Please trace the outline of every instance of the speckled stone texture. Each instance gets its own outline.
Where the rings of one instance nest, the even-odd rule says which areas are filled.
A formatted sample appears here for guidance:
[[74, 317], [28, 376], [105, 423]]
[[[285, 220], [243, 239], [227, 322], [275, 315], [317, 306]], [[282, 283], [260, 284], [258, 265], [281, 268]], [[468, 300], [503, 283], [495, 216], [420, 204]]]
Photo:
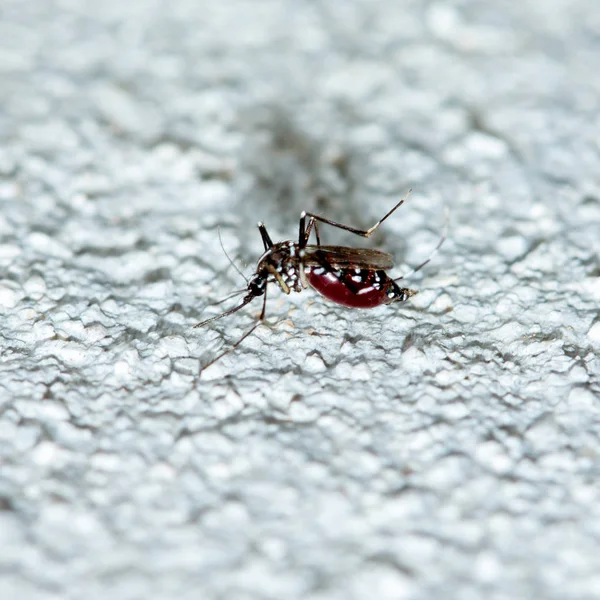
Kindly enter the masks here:
[[[145, 0], [1, 0], [0, 19], [0, 599], [4, 600], [243, 600], [596, 599], [600, 597], [600, 70], [600, 12], [594, 0], [453, 1]], [[192, 325], [218, 311], [209, 304], [246, 285], [220, 248], [218, 230], [231, 257], [248, 276], [263, 249], [255, 223], [264, 219], [274, 240], [294, 239], [303, 208], [358, 227], [372, 226], [411, 187], [414, 195], [368, 242], [322, 225], [323, 242], [365, 245], [393, 253], [399, 275], [424, 259], [437, 242], [449, 209], [449, 238], [434, 261], [407, 283], [421, 292], [406, 304], [360, 312], [337, 307], [310, 291], [288, 297], [271, 288], [267, 322], [232, 353], [203, 371], [210, 360], [236, 342], [260, 311], [260, 301], [203, 330]]]

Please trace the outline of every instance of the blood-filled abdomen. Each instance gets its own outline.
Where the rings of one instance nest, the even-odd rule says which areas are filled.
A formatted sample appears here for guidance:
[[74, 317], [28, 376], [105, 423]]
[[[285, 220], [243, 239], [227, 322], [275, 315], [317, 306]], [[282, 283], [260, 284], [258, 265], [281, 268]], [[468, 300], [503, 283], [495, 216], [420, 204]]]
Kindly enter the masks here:
[[321, 267], [313, 267], [305, 273], [311, 286], [323, 296], [340, 305], [353, 308], [370, 308], [389, 303], [394, 300], [396, 286], [384, 271], [376, 270], [354, 269], [327, 270]]

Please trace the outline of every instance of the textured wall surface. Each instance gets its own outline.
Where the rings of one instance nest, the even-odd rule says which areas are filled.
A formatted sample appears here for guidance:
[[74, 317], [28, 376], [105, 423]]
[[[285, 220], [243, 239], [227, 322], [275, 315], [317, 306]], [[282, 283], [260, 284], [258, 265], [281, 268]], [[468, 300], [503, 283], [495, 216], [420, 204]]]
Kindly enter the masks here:
[[[131, 0], [1, 0], [0, 9], [0, 592], [1, 600], [274, 599], [596, 599], [600, 597], [600, 317], [600, 13], [594, 0], [455, 1]], [[438, 241], [449, 208], [449, 238], [436, 258], [409, 282], [421, 292], [406, 304], [359, 312], [329, 304], [311, 291], [288, 296], [271, 289], [266, 323], [234, 351], [203, 371], [202, 367], [239, 338], [260, 311], [260, 301], [203, 330], [192, 326], [218, 310], [208, 305], [245, 285], [219, 246], [218, 226], [227, 251], [247, 275], [263, 249], [255, 222], [264, 219], [274, 240], [294, 238], [303, 208], [360, 227], [373, 225], [410, 187], [415, 194], [366, 244], [394, 254], [398, 275], [425, 258]], [[320, 236], [328, 243], [358, 243], [353, 237], [323, 225]]]

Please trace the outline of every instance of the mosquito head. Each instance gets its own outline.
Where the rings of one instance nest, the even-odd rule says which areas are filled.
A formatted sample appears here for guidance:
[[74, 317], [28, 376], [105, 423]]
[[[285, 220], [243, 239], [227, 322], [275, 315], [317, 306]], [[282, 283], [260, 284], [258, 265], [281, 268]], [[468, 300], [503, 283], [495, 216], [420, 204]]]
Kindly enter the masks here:
[[261, 274], [255, 273], [250, 279], [248, 283], [248, 296], [256, 297], [261, 296], [265, 293], [267, 283], [267, 279]]

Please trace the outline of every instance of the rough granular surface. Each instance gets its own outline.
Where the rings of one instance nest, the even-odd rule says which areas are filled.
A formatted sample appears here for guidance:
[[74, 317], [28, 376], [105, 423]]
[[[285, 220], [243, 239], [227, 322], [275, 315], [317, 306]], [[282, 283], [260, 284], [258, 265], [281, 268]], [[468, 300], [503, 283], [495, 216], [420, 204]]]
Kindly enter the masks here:
[[[4, 600], [268, 600], [459, 599], [590, 600], [600, 598], [600, 138], [600, 15], [593, 0], [501, 3], [480, 0], [307, 2], [264, 0], [2, 1], [0, 14], [0, 596]], [[204, 329], [193, 325], [240, 300], [208, 306], [247, 284], [226, 258], [218, 238], [240, 271], [249, 277], [263, 249], [255, 221], [264, 221], [274, 241], [297, 239], [299, 212], [308, 210], [361, 229], [372, 225], [412, 187], [411, 199], [367, 241], [321, 224], [322, 243], [366, 246], [392, 253], [397, 277], [425, 259], [438, 240], [449, 210], [449, 238], [433, 261], [405, 284], [421, 292], [406, 303], [358, 312], [330, 303], [311, 290], [288, 296], [270, 288], [266, 324], [214, 365], [202, 368], [245, 333], [261, 310], [260, 300]]]

